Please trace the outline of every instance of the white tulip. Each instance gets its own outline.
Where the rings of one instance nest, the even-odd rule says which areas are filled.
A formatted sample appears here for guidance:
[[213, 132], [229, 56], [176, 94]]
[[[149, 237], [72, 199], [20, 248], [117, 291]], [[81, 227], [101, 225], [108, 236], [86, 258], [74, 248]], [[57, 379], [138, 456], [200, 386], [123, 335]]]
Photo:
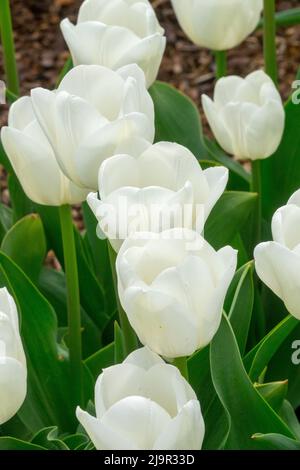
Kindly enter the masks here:
[[129, 355], [125, 361], [121, 364], [105, 369], [96, 382], [95, 393], [96, 418], [77, 407], [76, 415], [78, 419], [89, 435], [97, 450], [197, 450], [201, 449], [205, 428], [200, 406], [196, 396], [190, 385], [180, 374], [176, 367], [166, 364], [162, 359], [147, 348], [142, 348]]
[[142, 344], [147, 345], [155, 352], [165, 357], [172, 358], [188, 356], [207, 345], [212, 339], [220, 324], [224, 299], [236, 268], [237, 252], [228, 246], [217, 252], [197, 233], [187, 229], [171, 229], [160, 234], [146, 233], [138, 233], [124, 241], [117, 257], [116, 266], [118, 278], [118, 288], [120, 300], [131, 324]]
[[114, 70], [132, 63], [138, 64], [144, 71], [148, 87], [155, 81], [163, 55], [166, 43], [163, 30], [159, 24], [154, 11], [148, 0], [85, 0], [81, 6], [79, 13], [77, 25], [75, 27], [67, 18], [61, 22], [61, 29], [72, 55], [74, 65], [87, 64], [94, 64], [103, 65]]
[[91, 193], [88, 197], [88, 202], [99, 222], [99, 233], [104, 233], [109, 238], [114, 249], [118, 251], [124, 239], [134, 232], [143, 231], [160, 232], [168, 228], [179, 227], [193, 228], [202, 233], [204, 223], [215, 204], [225, 189], [228, 179], [228, 170], [223, 167], [210, 168], [203, 171], [198, 161], [188, 149], [178, 144], [166, 142], [161, 142], [148, 147], [136, 158], [129, 155], [117, 155], [106, 160], [102, 163], [99, 173], [99, 189], [100, 201], [97, 193]]
[[18, 315], [15, 303], [5, 287], [0, 290], [0, 425], [3, 424], [15, 415], [22, 405], [25, 399], [27, 390], [27, 373], [26, 360], [20, 336]]
[[263, 0], [171, 0], [174, 9], [179, 22], [186, 35], [198, 46], [216, 50], [226, 50], [237, 46], [253, 32], [257, 26], [260, 18], [263, 7]]
[[154, 138], [154, 110], [151, 98], [145, 87], [145, 79], [142, 70], [135, 65], [130, 65], [122, 68], [115, 72], [107, 68], [96, 65], [83, 65], [74, 68], [64, 77], [57, 90], [53, 91], [37, 88], [31, 91], [31, 97], [35, 114], [40, 124], [52, 145], [57, 161], [65, 175], [76, 184], [84, 188], [97, 189], [97, 176], [100, 165], [105, 159], [118, 153], [127, 152], [138, 153], [145, 140], [152, 142]]
[[250, 74], [244, 79], [237, 76], [231, 76], [222, 78], [217, 82], [214, 93], [214, 102], [206, 95], [202, 95], [202, 102], [205, 113], [211, 128], [219, 144], [227, 152], [242, 160], [249, 159], [254, 160], [267, 158], [276, 151], [281, 141], [284, 129], [285, 119], [285, 114], [281, 98], [272, 80], [262, 71], [257, 71]]
[[300, 214], [300, 189], [290, 199], [287, 205], [277, 210], [273, 216], [272, 227], [273, 241], [259, 244], [256, 248], [254, 253], [256, 270], [259, 277], [277, 296], [283, 300], [288, 311], [300, 321]]
[[51, 146], [37, 121], [33, 112], [32, 105], [30, 97], [22, 97], [12, 105], [9, 112], [8, 127], [2, 127], [1, 132], [1, 137], [3, 146], [15, 172], [27, 196], [33, 201], [39, 204], [54, 206], [59, 206], [65, 204], [75, 204], [83, 201], [86, 197], [88, 191], [81, 188], [72, 183], [62, 172], [56, 160]]

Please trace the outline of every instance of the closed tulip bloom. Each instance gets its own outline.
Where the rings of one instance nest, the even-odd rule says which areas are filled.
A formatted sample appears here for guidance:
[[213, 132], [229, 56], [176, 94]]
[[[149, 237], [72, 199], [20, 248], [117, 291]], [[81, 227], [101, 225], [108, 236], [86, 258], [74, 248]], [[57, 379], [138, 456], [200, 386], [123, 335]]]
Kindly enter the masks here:
[[273, 217], [272, 226], [273, 241], [259, 244], [256, 248], [254, 253], [256, 270], [259, 277], [284, 303], [288, 311], [295, 317], [300, 320], [300, 214], [300, 189], [290, 199], [287, 205], [277, 210]]
[[[88, 202], [99, 222], [99, 231], [106, 234], [115, 250], [118, 251], [124, 239], [132, 233], [139, 231], [147, 231], [160, 232], [165, 229], [176, 227], [187, 227], [202, 232], [204, 223], [215, 204], [225, 189], [228, 179], [228, 170], [222, 166], [207, 169], [203, 171], [198, 161], [188, 149], [178, 144], [166, 142], [161, 142], [146, 148], [137, 158], [129, 155], [118, 155], [104, 161], [100, 168], [99, 175], [99, 189], [100, 201], [96, 192], [88, 195]], [[119, 223], [117, 227], [116, 219]]]
[[118, 153], [127, 152], [138, 153], [145, 140], [152, 142], [154, 138], [154, 114], [153, 103], [150, 96], [145, 87], [145, 79], [142, 70], [135, 65], [129, 65], [115, 72], [107, 68], [96, 65], [83, 65], [74, 68], [64, 77], [57, 90], [53, 91], [37, 88], [31, 91], [31, 97], [35, 114], [48, 139], [51, 144], [58, 163], [65, 175], [79, 186], [93, 190], [97, 189], [98, 170], [102, 162], [107, 158]]
[[61, 29], [72, 55], [74, 65], [87, 64], [94, 64], [103, 65], [114, 70], [132, 63], [138, 64], [144, 71], [148, 87], [155, 81], [165, 48], [166, 42], [164, 31], [159, 24], [154, 11], [148, 0], [85, 0], [81, 6], [78, 17], [78, 21], [76, 27], [67, 18], [61, 22]]
[[188, 382], [183, 378], [176, 367], [166, 364], [162, 359], [147, 348], [142, 348], [129, 355], [125, 361], [121, 364], [105, 369], [96, 382], [95, 395], [96, 418], [77, 407], [76, 415], [78, 419], [90, 437], [97, 450], [197, 450], [201, 449], [205, 428], [200, 406], [195, 394]]
[[25, 400], [27, 389], [27, 375], [26, 360], [20, 336], [18, 315], [15, 303], [5, 287], [0, 290], [0, 425], [2, 425], [17, 413]]
[[186, 35], [198, 46], [216, 50], [226, 50], [237, 46], [249, 35], [254, 31], [259, 21], [263, 6], [263, 0], [171, 0], [174, 9], [179, 22]]
[[1, 138], [4, 149], [21, 184], [27, 196], [36, 203], [45, 205], [58, 206], [65, 204], [74, 204], [82, 202], [86, 197], [88, 191], [77, 186], [66, 177], [61, 170], [56, 160], [53, 150], [35, 117], [30, 97], [22, 97], [13, 104], [10, 108], [8, 122], [8, 127], [2, 127], [1, 132]]
[[207, 345], [212, 339], [219, 327], [225, 295], [235, 272], [237, 260], [237, 252], [228, 246], [216, 252], [199, 234], [187, 229], [171, 229], [160, 234], [146, 233], [138, 233], [125, 240], [117, 256], [116, 267], [118, 278], [118, 290], [122, 306], [125, 311], [132, 326], [142, 343], [158, 354], [170, 358], [188, 356]]
[[276, 151], [281, 141], [284, 129], [285, 119], [285, 114], [281, 98], [272, 80], [262, 71], [257, 71], [250, 74], [244, 79], [237, 76], [231, 76], [219, 79], [215, 88], [213, 101], [206, 95], [202, 95], [202, 103], [208, 121], [217, 141], [224, 150], [241, 160], [254, 160], [267, 158]]

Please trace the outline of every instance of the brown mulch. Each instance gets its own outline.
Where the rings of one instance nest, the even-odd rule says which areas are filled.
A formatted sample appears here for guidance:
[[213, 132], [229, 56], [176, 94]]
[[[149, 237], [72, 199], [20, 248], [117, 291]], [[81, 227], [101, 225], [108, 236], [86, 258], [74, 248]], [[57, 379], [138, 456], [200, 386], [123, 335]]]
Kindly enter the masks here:
[[[59, 28], [60, 20], [67, 16], [74, 22], [81, 0], [11, 0], [13, 22], [15, 34], [16, 54], [18, 65], [22, 94], [27, 94], [32, 87], [41, 86], [50, 88], [55, 86], [58, 74], [68, 56], [68, 52]], [[196, 47], [189, 41], [179, 27], [175, 17], [169, 0], [152, 0], [160, 21], [166, 32], [168, 43], [160, 72], [159, 79], [166, 81], [186, 93], [200, 106], [200, 98], [202, 93], [212, 93], [214, 82], [214, 61], [211, 53], [207, 50]], [[288, 96], [299, 65], [300, 37], [300, 25], [278, 30], [277, 40], [280, 86], [280, 90], [285, 100]], [[230, 74], [244, 75], [258, 68], [263, 67], [262, 42], [262, 32], [258, 31], [250, 37], [240, 46], [229, 52], [229, 58], [228, 69]], [[299, 6], [299, 0], [277, 0], [277, 6], [278, 10]], [[6, 187], [5, 174], [0, 177], [0, 183], [2, 190], [2, 200], [8, 204], [9, 197]], [[1, 107], [0, 126], [6, 122], [6, 109]], [[4, 78], [3, 66], [0, 47], [0, 79]]]

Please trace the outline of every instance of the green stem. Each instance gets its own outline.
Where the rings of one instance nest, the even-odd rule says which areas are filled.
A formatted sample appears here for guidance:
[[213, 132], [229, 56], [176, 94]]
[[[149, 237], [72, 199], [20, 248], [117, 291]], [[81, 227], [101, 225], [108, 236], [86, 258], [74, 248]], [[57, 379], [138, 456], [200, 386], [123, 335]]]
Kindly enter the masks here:
[[124, 341], [124, 351], [126, 356], [138, 348], [138, 343], [136, 335], [130, 324], [127, 316], [124, 310], [121, 305], [118, 293], [118, 283], [116, 269], [116, 254], [108, 240], [108, 246], [109, 256], [112, 274], [114, 286], [115, 295], [118, 309], [120, 325], [123, 333]]
[[214, 54], [215, 54], [216, 68], [216, 78], [219, 79], [223, 77], [227, 74], [227, 55], [226, 51], [215, 51]]
[[0, 24], [1, 40], [3, 48], [4, 66], [5, 71], [6, 75], [6, 84], [10, 91], [16, 95], [19, 95], [19, 81], [16, 60], [15, 55], [15, 51], [12, 26], [11, 14], [10, 9], [10, 4], [9, 0], [1, 0], [0, 13]]
[[67, 292], [68, 326], [68, 341], [70, 360], [71, 377], [74, 396], [74, 400], [76, 400], [76, 404], [83, 406], [82, 366], [81, 320], [78, 272], [74, 232], [71, 208], [69, 205], [64, 205], [59, 208], [64, 257]]
[[261, 240], [262, 216], [261, 192], [261, 160], [256, 160], [252, 162], [252, 169], [251, 190], [253, 193], [257, 193], [257, 200], [255, 210], [253, 217], [253, 238], [254, 246], [256, 246]]
[[267, 74], [271, 77], [277, 87], [278, 84], [278, 71], [277, 64], [276, 41], [276, 30], [275, 7], [275, 0], [264, 0], [264, 48], [265, 70]]
[[189, 381], [189, 376], [187, 362], [187, 358], [185, 357], [182, 357], [174, 359], [173, 364], [173, 365], [177, 367], [183, 377], [188, 381]]

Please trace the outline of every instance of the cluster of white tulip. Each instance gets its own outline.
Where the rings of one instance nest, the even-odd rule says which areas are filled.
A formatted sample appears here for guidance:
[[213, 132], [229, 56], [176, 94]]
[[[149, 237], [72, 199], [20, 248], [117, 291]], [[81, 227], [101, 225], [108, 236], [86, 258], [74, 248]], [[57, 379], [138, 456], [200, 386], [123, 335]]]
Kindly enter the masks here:
[[[38, 88], [31, 91], [31, 96], [19, 99], [10, 109], [8, 127], [3, 128], [1, 134], [3, 145], [26, 194], [37, 203], [57, 206], [87, 200], [99, 223], [99, 233], [104, 232], [118, 253], [116, 265], [120, 301], [137, 336], [145, 347], [133, 353], [121, 364], [105, 370], [97, 381], [95, 393], [97, 419], [78, 409], [77, 416], [98, 449], [200, 449], [205, 432], [199, 403], [192, 389], [174, 366], [165, 363], [157, 354], [170, 360], [190, 355], [210, 342], [218, 330], [225, 296], [236, 270], [237, 252], [230, 247], [215, 251], [200, 234], [213, 207], [225, 189], [228, 178], [227, 168], [215, 167], [203, 171], [194, 155], [187, 149], [174, 143], [162, 142], [154, 144], [154, 107], [147, 89], [155, 80], [165, 47], [165, 38], [149, 0], [87, 0], [82, 3], [76, 27], [64, 19], [61, 26], [75, 65], [54, 91]], [[284, 112], [280, 97], [272, 81], [261, 70], [246, 77], [226, 77], [217, 82], [213, 101], [204, 95], [202, 104], [218, 143], [228, 152], [240, 159], [266, 158], [276, 150], [282, 137], [284, 122]], [[234, 47], [256, 28], [262, 9], [262, 0], [209, 1], [171, 0], [184, 30], [196, 44], [218, 50]], [[300, 268], [299, 240], [290, 229], [291, 225], [300, 226], [300, 196], [297, 192], [287, 206], [276, 213], [273, 222], [274, 242], [258, 246], [255, 255], [258, 274], [283, 299], [291, 312], [300, 318], [300, 306], [298, 273]], [[0, 335], [7, 347], [0, 369], [0, 423], [8, 419], [23, 401], [26, 389], [26, 365], [19, 335], [16, 309], [7, 293], [1, 293]], [[119, 200], [126, 199], [129, 208], [126, 227], [136, 227], [112, 236], [109, 230], [112, 214], [104, 214], [108, 205], [118, 216]], [[175, 206], [179, 212], [187, 204], [193, 208], [188, 224], [172, 223], [165, 227], [163, 215], [165, 206]], [[156, 203], [160, 218], [157, 230], [151, 231], [148, 224], [151, 208]], [[142, 207], [137, 220], [129, 209], [138, 205]], [[14, 384], [6, 370], [11, 362], [15, 372]]]

